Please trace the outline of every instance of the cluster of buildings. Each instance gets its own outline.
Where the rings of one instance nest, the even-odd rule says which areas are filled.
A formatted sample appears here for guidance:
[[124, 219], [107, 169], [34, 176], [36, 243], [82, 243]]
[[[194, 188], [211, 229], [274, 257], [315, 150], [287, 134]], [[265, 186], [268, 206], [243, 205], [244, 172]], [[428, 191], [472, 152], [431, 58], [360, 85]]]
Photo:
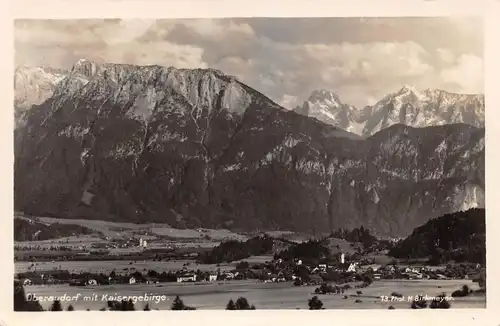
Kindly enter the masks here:
[[[23, 275], [20, 279], [23, 285], [68, 283], [81, 286], [94, 286], [113, 283], [124, 284], [154, 284], [162, 282], [211, 282], [228, 280], [256, 279], [266, 282], [275, 282], [300, 281], [299, 284], [304, 284], [302, 278], [307, 279], [308, 284], [319, 284], [332, 277], [340, 274], [342, 279], [351, 279], [357, 275], [369, 275], [373, 280], [382, 279], [435, 279], [468, 278], [474, 270], [482, 266], [475, 266], [457, 271], [456, 267], [437, 270], [426, 266], [398, 266], [394, 264], [381, 265], [373, 264], [365, 260], [347, 262], [344, 253], [339, 253], [337, 260], [329, 263], [305, 264], [300, 258], [285, 262], [281, 259], [276, 259], [271, 262], [255, 264], [250, 268], [248, 263], [242, 267], [236, 268], [232, 271], [202, 272], [188, 271], [185, 266], [180, 270], [168, 273], [168, 276], [156, 277], [144, 276], [137, 272], [132, 274], [107, 276], [84, 273], [80, 275], [71, 274], [67, 271], [56, 270], [52, 271], [36, 271], [36, 267]], [[136, 245], [142, 248], [147, 248], [148, 242], [141, 238]], [[160, 275], [154, 273], [150, 275]], [[75, 277], [79, 279], [71, 279]]]

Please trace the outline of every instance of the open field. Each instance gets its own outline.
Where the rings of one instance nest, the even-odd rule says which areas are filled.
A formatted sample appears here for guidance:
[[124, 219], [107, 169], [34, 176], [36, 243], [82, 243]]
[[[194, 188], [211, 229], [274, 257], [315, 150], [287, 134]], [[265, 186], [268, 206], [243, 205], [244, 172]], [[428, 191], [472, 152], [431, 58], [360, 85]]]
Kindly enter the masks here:
[[[142, 261], [134, 261], [131, 265], [129, 260], [122, 261], [69, 261], [39, 262], [35, 263], [37, 272], [58, 269], [67, 270], [73, 273], [85, 272], [104, 273], [110, 273], [114, 268], [117, 273], [129, 273], [132, 271], [154, 270], [160, 273], [164, 271], [176, 271], [181, 269], [186, 263], [189, 270], [214, 271], [220, 267], [221, 271], [234, 269], [238, 261], [216, 265], [217, 264], [198, 264], [192, 260], [150, 261], [152, 260]], [[272, 256], [255, 256], [243, 260], [251, 264], [258, 263], [262, 263], [266, 261], [272, 260]], [[28, 271], [28, 267], [33, 263], [30, 262], [15, 262], [15, 273], [19, 273]]]
[[[101, 233], [107, 237], [145, 237], [149, 236], [149, 239], [153, 239], [159, 236], [175, 239], [196, 239], [206, 237], [217, 241], [234, 239], [235, 240], [245, 240], [249, 237], [224, 229], [178, 229], [172, 228], [167, 224], [152, 223], [146, 224], [125, 223], [97, 220], [71, 219], [44, 217], [37, 217], [37, 221], [47, 224], [57, 223], [64, 224], [73, 224], [83, 226]], [[18, 218], [28, 219], [28, 218], [20, 216], [15, 216]]]
[[[53, 270], [56, 269], [67, 270], [72, 273], [90, 272], [95, 273], [109, 273], [114, 270], [119, 274], [124, 273], [128, 274], [134, 271], [154, 270], [160, 273], [164, 271], [170, 271], [181, 270], [184, 264], [189, 264], [187, 267], [192, 270], [199, 269], [203, 271], [214, 271], [218, 268], [222, 270], [234, 268], [234, 264], [221, 265], [218, 267], [214, 265], [197, 264], [190, 260], [160, 261], [134, 261], [131, 265], [128, 259], [123, 261], [68, 261], [40, 262], [36, 263], [36, 272]], [[31, 264], [30, 262], [15, 262], [15, 273], [26, 272]]]
[[77, 236], [73, 236], [47, 240], [27, 241], [15, 241], [13, 245], [26, 246], [38, 246], [41, 248], [49, 248], [56, 245], [59, 246], [64, 246], [70, 248], [74, 250], [79, 248], [83, 246], [88, 247], [95, 243], [109, 243], [109, 241], [100, 238], [95, 236], [89, 235], [79, 235]]
[[[290, 283], [263, 283], [251, 280], [211, 283], [168, 283], [149, 285], [142, 284], [134, 285], [121, 285], [99, 286], [93, 288], [85, 287], [71, 287], [66, 285], [48, 286], [27, 286], [25, 290], [27, 294], [33, 293], [37, 296], [61, 296], [65, 294], [72, 296], [81, 293], [82, 297], [97, 294], [98, 301], [70, 301], [77, 311], [86, 309], [97, 310], [106, 306], [106, 299], [102, 300], [102, 294], [127, 296], [154, 295], [165, 295], [166, 300], [156, 304], [149, 304], [154, 309], [170, 309], [171, 302], [178, 294], [185, 304], [201, 309], [224, 309], [230, 299], [236, 300], [240, 296], [247, 298], [250, 304], [255, 305], [257, 309], [308, 309], [307, 301], [313, 296], [314, 286], [295, 287]], [[319, 299], [323, 302], [326, 309], [386, 309], [391, 305], [398, 309], [410, 308], [410, 304], [407, 300], [407, 296], [424, 295], [435, 296], [443, 292], [449, 294], [466, 283], [472, 289], [478, 289], [477, 285], [469, 280], [396, 280], [394, 281], [377, 281], [367, 288], [362, 289], [363, 294], [359, 296], [350, 296], [355, 294], [355, 289], [350, 290], [345, 294], [349, 297], [343, 300], [343, 295], [318, 295]], [[486, 302], [485, 294], [459, 298], [455, 298], [450, 302], [452, 308], [485, 308]], [[379, 296], [390, 296], [395, 290], [405, 296], [404, 302], [383, 302]], [[144, 303], [138, 302], [135, 309], [142, 309]], [[41, 302], [46, 309], [52, 302]], [[361, 299], [362, 303], [354, 303], [355, 299]], [[62, 307], [66, 307], [70, 303], [64, 302]]]

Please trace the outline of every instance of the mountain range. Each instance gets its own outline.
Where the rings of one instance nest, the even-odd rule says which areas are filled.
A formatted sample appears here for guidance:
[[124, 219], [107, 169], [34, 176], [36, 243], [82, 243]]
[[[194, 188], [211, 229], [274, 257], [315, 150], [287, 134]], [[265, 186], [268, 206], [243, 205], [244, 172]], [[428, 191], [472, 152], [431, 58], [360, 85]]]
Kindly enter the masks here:
[[423, 127], [459, 123], [469, 124], [484, 129], [485, 113], [484, 94], [458, 94], [436, 89], [427, 89], [422, 91], [410, 85], [405, 85], [396, 92], [388, 94], [375, 104], [359, 109], [351, 105], [344, 104], [337, 95], [326, 90], [314, 91], [304, 104], [296, 107], [294, 111], [300, 114], [318, 119], [323, 122], [366, 137], [395, 124], [403, 124], [414, 127]]
[[[433, 217], [459, 210], [484, 206], [484, 129], [471, 123], [437, 124], [419, 128], [398, 123], [401, 111], [414, 112], [416, 104], [397, 106], [397, 96], [390, 96], [378, 103], [391, 103], [393, 110], [376, 125], [373, 120], [382, 109], [380, 104], [360, 110], [341, 103], [337, 96], [321, 90], [311, 96], [308, 112], [296, 112], [284, 108], [237, 79], [214, 69], [178, 69], [171, 67], [104, 64], [81, 60], [66, 72], [44, 70], [34, 78], [26, 78], [26, 67], [16, 71], [15, 109], [18, 117], [15, 132], [14, 209], [35, 215], [137, 222], [164, 222], [176, 227], [230, 228], [239, 230], [274, 229], [319, 232], [340, 228], [365, 226], [386, 235], [404, 235]], [[321, 98], [340, 105], [328, 122], [308, 116]], [[416, 121], [423, 117], [457, 117], [451, 107], [441, 103], [434, 112], [441, 113], [418, 112]], [[414, 97], [410, 89], [405, 99]], [[419, 98], [412, 103], [428, 103]]]

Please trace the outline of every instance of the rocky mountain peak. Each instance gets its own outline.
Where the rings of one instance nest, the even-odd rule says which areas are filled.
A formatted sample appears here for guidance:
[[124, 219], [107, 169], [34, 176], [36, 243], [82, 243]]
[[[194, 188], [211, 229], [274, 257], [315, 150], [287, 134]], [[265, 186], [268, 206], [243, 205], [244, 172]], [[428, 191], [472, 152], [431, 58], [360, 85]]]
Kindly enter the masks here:
[[205, 108], [211, 109], [218, 106], [233, 112], [244, 113], [251, 100], [251, 96], [245, 89], [244, 85], [235, 78], [224, 74], [220, 71], [215, 69], [179, 69], [172, 67], [165, 67], [157, 65], [141, 66], [127, 64], [99, 63], [81, 58], [72, 68], [68, 76], [63, 83], [60, 83], [54, 93], [54, 97], [73, 97], [77, 94], [91, 92], [103, 98], [107, 98], [122, 106], [133, 98], [138, 99], [131, 106], [141, 111], [150, 111], [160, 103], [171, 101], [172, 92], [184, 98], [189, 104], [194, 106], [196, 112]]
[[80, 74], [87, 77], [93, 77], [98, 71], [99, 66], [96, 62], [86, 59], [79, 59], [73, 66], [71, 70], [71, 73], [76, 74], [74, 73]]
[[[475, 102], [466, 96], [441, 96], [441, 101], [415, 101], [413, 108], [395, 101], [381, 102], [369, 108], [366, 120], [357, 118], [353, 107], [342, 103], [337, 97], [325, 91], [315, 92], [316, 101], [306, 101], [304, 105], [313, 118], [287, 111], [257, 91], [233, 78], [211, 69], [177, 69], [170, 67], [99, 63], [81, 60], [56, 84], [54, 93], [30, 111], [25, 124], [15, 130], [14, 209], [34, 215], [48, 214], [58, 217], [96, 219], [135, 222], [162, 222], [181, 228], [209, 227], [213, 228], [230, 227], [242, 230], [275, 229], [303, 231], [358, 227], [362, 225], [384, 234], [403, 235], [430, 218], [468, 206], [484, 204], [484, 129], [462, 124], [417, 128], [409, 126], [421, 124], [422, 110], [447, 121], [459, 120], [458, 112], [476, 112]], [[359, 131], [360, 126], [367, 127], [367, 138], [353, 137], [343, 130]], [[33, 79], [33, 92], [44, 84], [45, 76], [39, 82]]]
[[67, 75], [67, 71], [41, 67], [25, 66], [27, 65], [16, 68], [14, 75], [14, 107], [15, 125], [16, 127], [23, 123], [25, 115], [29, 112], [33, 105], [39, 105], [52, 96], [57, 86]]
[[388, 94], [376, 103], [361, 110], [353, 106], [342, 103], [337, 95], [325, 90], [313, 91], [310, 97], [302, 106], [298, 106], [295, 111], [300, 114], [315, 118], [321, 121], [357, 134], [362, 136], [367, 137], [383, 129], [395, 124], [404, 124], [415, 127], [433, 126], [446, 124], [463, 123], [478, 127], [484, 127], [484, 94], [458, 94], [436, 89], [419, 89], [413, 85], [405, 84], [398, 90]]
[[410, 84], [403, 84], [403, 85], [399, 92], [397, 93], [402, 94], [415, 93], [419, 93], [419, 90], [414, 85]]
[[324, 102], [328, 102], [332, 105], [339, 107], [343, 104], [338, 96], [334, 93], [324, 89], [320, 89], [322, 90], [316, 90], [312, 92], [307, 101], [311, 102], [312, 103]]

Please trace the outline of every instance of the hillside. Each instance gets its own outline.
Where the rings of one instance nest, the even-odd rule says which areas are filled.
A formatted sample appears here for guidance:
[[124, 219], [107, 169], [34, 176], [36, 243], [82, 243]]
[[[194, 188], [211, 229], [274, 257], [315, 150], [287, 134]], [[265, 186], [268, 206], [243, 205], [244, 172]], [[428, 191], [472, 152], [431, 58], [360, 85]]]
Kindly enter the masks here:
[[72, 236], [79, 235], [97, 234], [97, 232], [88, 228], [79, 225], [71, 224], [64, 224], [54, 223], [49, 225], [31, 220], [18, 218], [14, 218], [14, 241], [19, 241], [48, 240]]
[[226, 228], [244, 230], [280, 230], [322, 232], [339, 228], [365, 227], [387, 235], [405, 235], [432, 217], [463, 209], [484, 205], [484, 130], [469, 125], [459, 124], [421, 128], [393, 125], [364, 140], [353, 134], [285, 109], [235, 78], [213, 69], [179, 69], [154, 66], [139, 66], [108, 64], [98, 65], [89, 61], [80, 61], [57, 86], [52, 96], [40, 105], [32, 108], [26, 116], [26, 123], [15, 131], [15, 209], [34, 215], [144, 223], [165, 223], [175, 228]]
[[452, 260], [459, 262], [475, 262], [484, 264], [486, 260], [485, 223], [485, 209], [470, 209], [472, 210], [462, 211], [444, 215], [440, 217], [432, 219], [423, 225], [415, 229], [412, 234], [398, 244], [389, 251], [389, 255], [396, 258], [430, 258], [434, 263], [445, 262]]

